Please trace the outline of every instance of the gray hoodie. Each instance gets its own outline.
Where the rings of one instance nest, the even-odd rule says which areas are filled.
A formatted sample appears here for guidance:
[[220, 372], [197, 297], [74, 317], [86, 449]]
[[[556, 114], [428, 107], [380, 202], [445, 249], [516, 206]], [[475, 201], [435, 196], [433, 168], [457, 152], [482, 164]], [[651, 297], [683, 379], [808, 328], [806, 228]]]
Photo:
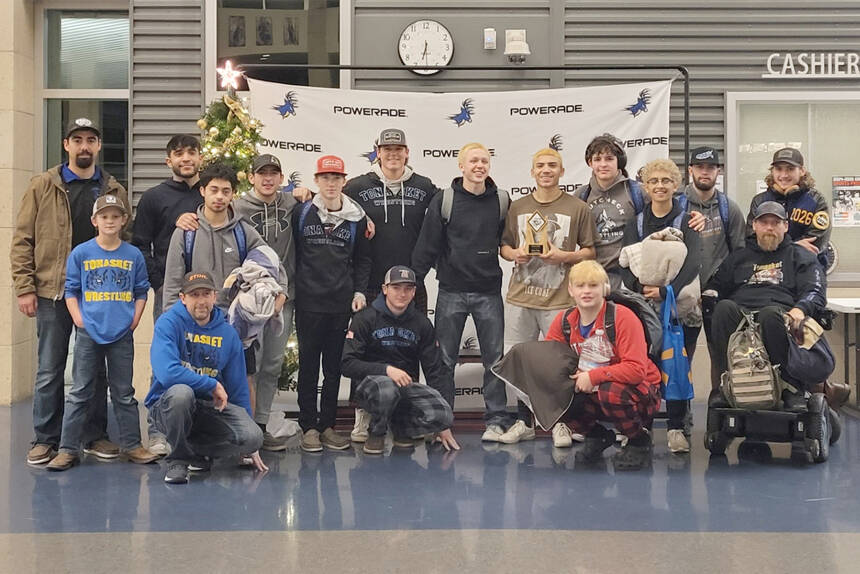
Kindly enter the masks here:
[[288, 297], [291, 301], [294, 297], [295, 255], [295, 247], [291, 225], [291, 216], [298, 203], [291, 194], [280, 191], [276, 193], [274, 201], [270, 203], [266, 203], [252, 191], [250, 191], [234, 201], [233, 206], [237, 213], [252, 224], [254, 228], [263, 239], [277, 254], [286, 273], [288, 281]]
[[622, 246], [625, 227], [634, 220], [636, 216], [635, 209], [628, 186], [628, 179], [619, 171], [615, 179], [608, 189], [604, 190], [597, 184], [596, 178], [592, 175], [589, 185], [591, 189], [588, 196], [587, 203], [595, 221], [598, 234], [598, 239], [596, 245], [596, 260], [611, 274], [610, 278], [615, 289], [620, 283], [618, 260]]
[[687, 195], [687, 212], [698, 211], [706, 217], [705, 228], [699, 233], [701, 249], [699, 255], [700, 269], [699, 273], [701, 285], [705, 285], [732, 250], [740, 249], [744, 246], [745, 236], [745, 217], [736, 202], [728, 198], [729, 215], [728, 220], [728, 242], [719, 211], [718, 200], [715, 192], [709, 200], [701, 200], [693, 184], [689, 184], [681, 191]]
[[[243, 225], [245, 233], [247, 251], [266, 244], [250, 223], [242, 220], [241, 216], [235, 213], [232, 206], [228, 207], [229, 220], [225, 225], [214, 230], [203, 216], [204, 206], [200, 206], [197, 211], [199, 226], [195, 236], [191, 269], [195, 271], [205, 270], [212, 274], [216, 286], [219, 290], [215, 304], [226, 313], [230, 303], [226, 290], [222, 289], [224, 281], [233, 269], [240, 267], [242, 263], [233, 230], [236, 225]], [[184, 230], [177, 228], [171, 238], [166, 259], [165, 276], [163, 291], [163, 305], [165, 313], [178, 299], [181, 286], [186, 271], [185, 260]]]

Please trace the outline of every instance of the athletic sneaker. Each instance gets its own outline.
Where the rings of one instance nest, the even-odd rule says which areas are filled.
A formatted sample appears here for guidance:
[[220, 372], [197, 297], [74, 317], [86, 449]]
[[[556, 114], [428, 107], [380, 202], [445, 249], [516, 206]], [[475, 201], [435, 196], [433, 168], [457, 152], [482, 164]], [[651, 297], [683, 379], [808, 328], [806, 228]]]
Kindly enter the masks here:
[[497, 424], [492, 424], [487, 426], [487, 427], [481, 438], [482, 441], [491, 442], [499, 442], [500, 437], [504, 434], [505, 430], [501, 426]]
[[415, 445], [415, 440], [411, 437], [407, 436], [403, 436], [393, 435], [393, 446], [396, 448], [413, 448]]
[[320, 438], [320, 433], [315, 429], [310, 429], [302, 433], [301, 449], [307, 452], [321, 452], [323, 448]]
[[575, 459], [584, 462], [594, 462], [602, 460], [603, 451], [615, 443], [615, 432], [598, 423], [585, 436], [584, 447], [577, 453]]
[[83, 453], [93, 455], [104, 460], [110, 460], [118, 458], [120, 453], [120, 448], [109, 440], [104, 438], [102, 438], [93, 442], [83, 449]]
[[150, 438], [148, 450], [153, 454], [160, 456], [165, 456], [170, 454], [171, 450], [170, 446], [164, 437], [160, 436]]
[[552, 427], [553, 446], [557, 448], [567, 448], [572, 446], [573, 442], [572, 432], [568, 426], [564, 423], [559, 422]]
[[186, 484], [188, 481], [188, 468], [184, 463], [178, 462], [169, 463], [164, 479], [164, 482], [171, 484]]
[[76, 465], [80, 462], [79, 457], [75, 454], [61, 451], [47, 464], [46, 468], [50, 471], [65, 471]]
[[43, 464], [48, 462], [57, 455], [57, 452], [52, 445], [41, 443], [37, 443], [32, 446], [28, 452], [27, 459], [27, 463], [33, 465]]
[[327, 448], [338, 450], [345, 450], [349, 448], [351, 444], [349, 439], [339, 434], [331, 427], [329, 427], [320, 434], [320, 443]]
[[262, 450], [270, 451], [274, 452], [283, 451], [287, 449], [286, 443], [289, 437], [275, 437], [268, 432], [264, 432], [263, 439]]
[[498, 442], [506, 444], [514, 444], [519, 442], [522, 440], [534, 440], [535, 436], [534, 428], [527, 426], [525, 422], [521, 420], [517, 420], [511, 427], [498, 438]]
[[138, 464], [148, 464], [156, 461], [160, 456], [139, 445], [138, 446], [130, 450], [123, 452], [121, 456], [123, 460]]
[[690, 452], [690, 444], [682, 429], [671, 429], [667, 431], [668, 441], [668, 446], [671, 453], [686, 453]]
[[364, 443], [362, 451], [366, 454], [383, 454], [384, 451], [385, 435], [377, 436], [379, 435], [369, 435]]
[[212, 462], [211, 458], [205, 456], [201, 456], [194, 459], [187, 465], [187, 471], [192, 472], [209, 472], [212, 466]]
[[350, 435], [351, 440], [354, 442], [363, 443], [368, 439], [369, 431], [368, 431], [371, 418], [370, 414], [362, 408], [355, 408], [355, 422], [354, 427]]

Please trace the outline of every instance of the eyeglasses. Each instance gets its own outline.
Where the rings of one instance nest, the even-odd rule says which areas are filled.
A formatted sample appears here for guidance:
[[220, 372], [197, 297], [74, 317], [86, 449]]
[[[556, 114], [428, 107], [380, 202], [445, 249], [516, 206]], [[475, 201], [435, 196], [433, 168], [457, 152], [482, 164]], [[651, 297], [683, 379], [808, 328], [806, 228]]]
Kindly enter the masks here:
[[661, 184], [667, 186], [674, 184], [674, 180], [670, 178], [663, 178], [659, 179], [655, 178], [650, 179], [646, 180], [646, 184], [654, 186], [654, 185]]

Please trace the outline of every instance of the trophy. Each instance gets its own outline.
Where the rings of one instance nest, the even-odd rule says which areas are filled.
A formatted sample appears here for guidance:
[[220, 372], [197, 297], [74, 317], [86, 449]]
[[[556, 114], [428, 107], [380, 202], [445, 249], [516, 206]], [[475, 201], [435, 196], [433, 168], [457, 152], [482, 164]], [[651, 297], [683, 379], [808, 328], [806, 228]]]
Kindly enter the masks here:
[[546, 232], [547, 220], [543, 217], [541, 213], [536, 211], [527, 220], [527, 225], [525, 231], [525, 250], [528, 255], [542, 255], [548, 253], [550, 249]]

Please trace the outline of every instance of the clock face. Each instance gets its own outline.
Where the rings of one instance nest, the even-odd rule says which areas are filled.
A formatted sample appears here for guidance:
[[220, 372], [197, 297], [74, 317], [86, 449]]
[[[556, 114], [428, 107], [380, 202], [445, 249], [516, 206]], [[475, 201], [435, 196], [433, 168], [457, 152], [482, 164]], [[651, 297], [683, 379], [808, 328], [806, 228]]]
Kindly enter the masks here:
[[[432, 20], [419, 20], [407, 26], [402, 32], [398, 41], [398, 53], [403, 64], [407, 66], [447, 66], [453, 57], [454, 45], [453, 39], [448, 29], [440, 23]], [[430, 75], [440, 72], [439, 68], [425, 70], [411, 70], [417, 74], [424, 75]]]

